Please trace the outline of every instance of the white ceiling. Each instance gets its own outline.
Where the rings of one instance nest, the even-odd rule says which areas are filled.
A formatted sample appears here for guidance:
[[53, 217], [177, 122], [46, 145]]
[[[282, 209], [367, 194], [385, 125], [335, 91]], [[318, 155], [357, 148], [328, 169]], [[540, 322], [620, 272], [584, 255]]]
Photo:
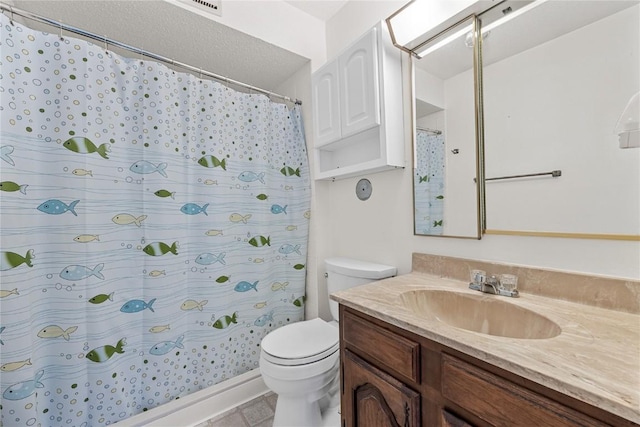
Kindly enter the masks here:
[[335, 15], [349, 0], [284, 0], [289, 4], [325, 22]]
[[[306, 58], [164, 1], [158, 0], [135, 1], [49, 0], [16, 0], [9, 3], [16, 7], [92, 33], [103, 35], [126, 44], [242, 82], [270, 91], [276, 91], [279, 86], [308, 62]], [[35, 29], [55, 33], [59, 31], [54, 27], [16, 17], [16, 21]], [[313, 7], [313, 13], [321, 14], [322, 5], [313, 5], [305, 3], [326, 3], [317, 1], [308, 2], [292, 1], [300, 7]], [[117, 53], [130, 57], [136, 54], [115, 49]], [[331, 0], [325, 7], [327, 11], [335, 6]]]

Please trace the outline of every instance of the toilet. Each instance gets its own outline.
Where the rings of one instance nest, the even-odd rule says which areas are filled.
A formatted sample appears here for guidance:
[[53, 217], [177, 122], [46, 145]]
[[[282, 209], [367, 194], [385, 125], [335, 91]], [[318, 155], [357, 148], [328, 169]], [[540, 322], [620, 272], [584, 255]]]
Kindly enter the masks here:
[[[262, 340], [259, 364], [261, 375], [266, 385], [278, 396], [273, 424], [274, 427], [294, 426], [299, 427], [336, 427], [340, 426], [339, 405], [340, 401], [339, 384], [339, 350], [338, 303], [329, 299], [330, 310], [334, 320], [327, 322], [319, 318], [298, 322], [281, 327], [267, 334]], [[352, 259], [339, 257], [325, 260], [327, 283], [327, 299], [331, 293], [374, 281], [395, 276], [396, 267]]]

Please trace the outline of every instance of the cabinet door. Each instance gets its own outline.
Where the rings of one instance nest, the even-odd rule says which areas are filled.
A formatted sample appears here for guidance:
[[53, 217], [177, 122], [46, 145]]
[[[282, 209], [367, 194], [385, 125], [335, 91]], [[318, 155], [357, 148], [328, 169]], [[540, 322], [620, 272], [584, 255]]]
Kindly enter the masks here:
[[346, 427], [420, 427], [420, 395], [396, 379], [363, 360], [348, 350], [345, 350], [343, 364], [343, 385], [342, 414]]
[[441, 421], [442, 427], [475, 427], [465, 421], [454, 414], [444, 409], [443, 409], [441, 413], [442, 418]]
[[377, 28], [373, 29], [340, 56], [339, 61], [341, 104], [341, 131], [343, 138], [368, 129], [380, 123], [380, 110], [378, 72], [377, 35]]
[[315, 147], [318, 147], [336, 141], [341, 137], [340, 118], [340, 112], [338, 62], [334, 61], [329, 63], [313, 74], [312, 81], [313, 122]]

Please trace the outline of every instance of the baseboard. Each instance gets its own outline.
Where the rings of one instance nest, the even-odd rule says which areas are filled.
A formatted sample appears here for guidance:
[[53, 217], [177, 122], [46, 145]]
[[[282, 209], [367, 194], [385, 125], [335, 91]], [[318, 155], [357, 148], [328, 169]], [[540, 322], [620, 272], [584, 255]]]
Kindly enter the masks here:
[[170, 402], [117, 423], [119, 427], [189, 427], [194, 426], [268, 392], [268, 390], [257, 368], [216, 385]]

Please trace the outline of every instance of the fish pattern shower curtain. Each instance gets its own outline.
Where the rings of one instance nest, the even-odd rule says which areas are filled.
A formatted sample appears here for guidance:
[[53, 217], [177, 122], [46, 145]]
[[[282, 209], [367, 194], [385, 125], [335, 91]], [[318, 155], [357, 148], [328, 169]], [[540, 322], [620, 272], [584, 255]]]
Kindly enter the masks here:
[[417, 128], [415, 155], [416, 167], [414, 173], [415, 234], [442, 235], [445, 225], [444, 221], [445, 175], [445, 139], [443, 134], [434, 134]]
[[261, 339], [274, 328], [303, 319], [310, 196], [310, 178], [300, 108], [271, 102], [266, 96], [237, 92], [221, 84], [174, 71], [158, 63], [125, 58], [86, 42], [33, 31], [2, 16], [0, 75], [0, 226], [0, 380], [2, 424], [6, 426], [89, 426], [110, 424], [258, 367]]

